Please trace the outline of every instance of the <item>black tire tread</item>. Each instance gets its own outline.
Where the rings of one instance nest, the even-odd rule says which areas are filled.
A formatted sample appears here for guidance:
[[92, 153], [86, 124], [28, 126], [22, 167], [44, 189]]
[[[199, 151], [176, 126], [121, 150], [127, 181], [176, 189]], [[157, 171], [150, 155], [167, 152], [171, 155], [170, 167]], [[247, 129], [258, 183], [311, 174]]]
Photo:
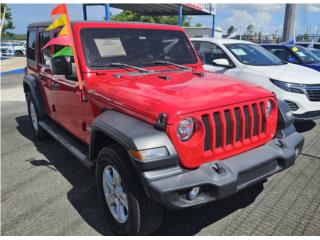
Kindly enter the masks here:
[[[117, 232], [121, 234], [140, 235], [147, 235], [152, 233], [157, 230], [160, 225], [162, 221], [163, 215], [163, 209], [157, 204], [148, 199], [143, 189], [143, 187], [128, 156], [126, 152], [120, 145], [116, 144], [112, 144], [111, 146], [105, 147], [99, 152], [97, 161], [101, 160], [103, 155], [108, 155], [113, 160], [117, 161], [115, 165], [119, 168], [118, 170], [126, 176], [120, 176], [127, 181], [128, 187], [134, 198], [137, 200], [130, 210], [137, 213], [134, 222], [130, 228], [130, 233], [124, 232], [120, 229], [115, 226]], [[99, 166], [102, 162], [97, 162], [97, 171]]]

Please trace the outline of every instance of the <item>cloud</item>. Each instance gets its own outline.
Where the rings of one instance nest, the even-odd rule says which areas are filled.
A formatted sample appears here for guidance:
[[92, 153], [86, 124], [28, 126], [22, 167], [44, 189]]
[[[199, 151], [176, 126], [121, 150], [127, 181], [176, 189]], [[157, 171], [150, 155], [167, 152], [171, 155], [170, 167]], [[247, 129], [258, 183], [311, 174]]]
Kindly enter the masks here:
[[259, 32], [264, 32], [266, 33], [273, 32], [278, 29], [279, 26], [277, 26], [273, 23], [273, 19], [271, 14], [269, 12], [265, 11], [261, 11], [253, 13], [249, 13], [248, 11], [240, 10], [235, 10], [222, 24], [225, 31], [232, 25], [236, 27], [240, 24], [242, 25], [244, 31], [249, 24], [253, 25], [256, 31]]
[[217, 4], [217, 11], [230, 11], [232, 8], [232, 11], [238, 11], [236, 10], [251, 12], [249, 13], [256, 12], [266, 12], [273, 13], [278, 12], [283, 10], [285, 5], [283, 4]]
[[311, 12], [320, 12], [320, 4], [308, 4], [307, 6], [307, 10]]

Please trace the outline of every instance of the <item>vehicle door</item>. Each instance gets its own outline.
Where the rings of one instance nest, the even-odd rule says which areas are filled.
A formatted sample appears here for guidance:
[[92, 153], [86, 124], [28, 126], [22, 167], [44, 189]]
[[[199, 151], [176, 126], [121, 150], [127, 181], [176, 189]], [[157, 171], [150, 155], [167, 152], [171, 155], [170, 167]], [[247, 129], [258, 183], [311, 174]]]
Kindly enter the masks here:
[[213, 43], [209, 42], [201, 41], [197, 41], [195, 45], [196, 50], [197, 50], [199, 55], [203, 62], [205, 71], [220, 73], [224, 73], [230, 69], [229, 67], [222, 66], [215, 64], [214, 60], [220, 59], [224, 59], [228, 61], [232, 66], [233, 64], [232, 62], [228, 56], [220, 47]]
[[[38, 43], [37, 45], [39, 49], [37, 49], [38, 63], [38, 70], [39, 74], [38, 75], [40, 84], [40, 88], [45, 99], [46, 108], [50, 117], [54, 119], [56, 118], [55, 111], [53, 91], [55, 86], [54, 85], [52, 73], [50, 67], [50, 55], [51, 55], [53, 51], [54, 50], [50, 48], [44, 49], [42, 49], [45, 44], [51, 39], [51, 33], [47, 31], [45, 31], [45, 28], [39, 28], [38, 31]], [[27, 52], [29, 51], [27, 48]]]
[[82, 101], [81, 96], [81, 91], [79, 85], [78, 79], [76, 75], [76, 71], [74, 62], [73, 57], [66, 57], [67, 61], [69, 61], [72, 67], [70, 75], [55, 75], [53, 79], [54, 88], [53, 92], [54, 98], [54, 102], [56, 114], [56, 119], [60, 125], [61, 125], [79, 139], [86, 143], [89, 143], [89, 138], [88, 127], [93, 120], [93, 116], [89, 102]]

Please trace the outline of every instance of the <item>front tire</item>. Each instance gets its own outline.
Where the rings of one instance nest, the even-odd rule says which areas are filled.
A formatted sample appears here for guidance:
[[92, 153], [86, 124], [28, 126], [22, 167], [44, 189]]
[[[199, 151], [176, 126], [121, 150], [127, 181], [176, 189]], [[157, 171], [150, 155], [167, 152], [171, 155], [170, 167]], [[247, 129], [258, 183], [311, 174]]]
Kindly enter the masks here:
[[31, 125], [34, 133], [37, 138], [41, 139], [46, 137], [47, 135], [47, 134], [44, 129], [43, 130], [39, 124], [39, 122], [41, 119], [40, 115], [38, 113], [35, 102], [32, 95], [28, 93], [27, 98], [28, 112]]
[[121, 235], [148, 235], [158, 229], [162, 221], [163, 215], [163, 209], [158, 205], [147, 198], [139, 179], [135, 174], [134, 169], [131, 165], [130, 160], [126, 152], [118, 145], [115, 144], [108, 147], [105, 147], [99, 152], [96, 167], [96, 179], [98, 188], [98, 192], [101, 200], [103, 212], [106, 212], [107, 219], [113, 231]]
[[20, 57], [24, 55], [22, 51], [17, 51], [15, 52], [15, 56], [16, 56]]

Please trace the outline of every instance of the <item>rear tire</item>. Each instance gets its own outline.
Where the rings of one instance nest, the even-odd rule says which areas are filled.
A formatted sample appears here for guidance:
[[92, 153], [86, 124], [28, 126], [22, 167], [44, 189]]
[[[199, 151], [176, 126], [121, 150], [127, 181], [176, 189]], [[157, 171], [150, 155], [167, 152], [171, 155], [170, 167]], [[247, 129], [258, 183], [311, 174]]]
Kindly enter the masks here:
[[[107, 219], [113, 231], [121, 235], [147, 235], [156, 231], [162, 222], [163, 214], [163, 208], [157, 204], [148, 199], [145, 193], [138, 177], [135, 173], [135, 170], [132, 166], [129, 158], [126, 152], [118, 144], [114, 144], [104, 148], [99, 152], [96, 167], [96, 180], [98, 188], [98, 192], [101, 202], [103, 211], [106, 212]], [[124, 202], [123, 206], [117, 209], [121, 209], [122, 217], [116, 217], [115, 210], [118, 207], [114, 207], [110, 202], [120, 202]], [[119, 175], [121, 184], [117, 187], [116, 183], [106, 190], [105, 186], [118, 181], [112, 181], [113, 177]], [[118, 191], [118, 194], [111, 194], [109, 189], [119, 189], [120, 185], [120, 192], [124, 193], [127, 197], [124, 197], [120, 194], [119, 200], [115, 200], [119, 194], [119, 190], [114, 190], [114, 192]], [[125, 205], [127, 205], [129, 209], [125, 210]], [[106, 196], [107, 196], [109, 203], [107, 203]], [[106, 182], [110, 182], [107, 185]], [[124, 199], [127, 201], [122, 201]]]
[[47, 137], [47, 133], [45, 131], [39, 124], [39, 122], [41, 119], [40, 115], [38, 113], [34, 99], [32, 95], [28, 93], [27, 98], [28, 112], [31, 126], [36, 137], [40, 139]]

